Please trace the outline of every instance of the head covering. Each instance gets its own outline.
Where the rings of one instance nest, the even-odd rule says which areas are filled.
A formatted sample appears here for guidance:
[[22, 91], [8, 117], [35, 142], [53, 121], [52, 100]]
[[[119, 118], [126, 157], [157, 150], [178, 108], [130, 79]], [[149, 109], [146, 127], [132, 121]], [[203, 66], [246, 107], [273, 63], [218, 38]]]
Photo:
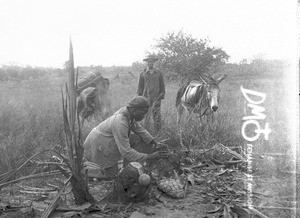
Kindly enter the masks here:
[[150, 107], [150, 105], [149, 100], [145, 97], [141, 96], [137, 96], [133, 98], [127, 105], [127, 107], [135, 108], [139, 108]]
[[158, 61], [159, 60], [154, 54], [150, 54], [146, 56], [143, 60], [143, 61], [147, 61], [145, 62], [150, 61]]

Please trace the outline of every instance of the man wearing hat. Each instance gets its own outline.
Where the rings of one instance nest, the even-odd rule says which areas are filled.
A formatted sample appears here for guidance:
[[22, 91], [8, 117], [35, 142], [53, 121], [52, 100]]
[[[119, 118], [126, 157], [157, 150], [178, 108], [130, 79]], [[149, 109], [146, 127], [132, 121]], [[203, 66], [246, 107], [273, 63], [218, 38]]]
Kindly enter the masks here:
[[165, 93], [165, 87], [163, 75], [160, 71], [154, 68], [154, 66], [155, 62], [159, 60], [158, 59], [155, 55], [151, 54], [142, 60], [147, 63], [147, 67], [141, 73], [139, 78], [137, 94], [140, 96], [144, 96], [148, 98], [150, 101], [150, 109], [148, 114], [146, 115], [145, 120], [146, 127], [149, 128], [149, 124], [151, 113], [152, 113], [154, 123], [154, 127], [157, 132], [161, 129], [161, 100], [164, 99]]
[[143, 120], [149, 109], [150, 104], [147, 98], [141, 96], [137, 96], [130, 101], [127, 106], [120, 109], [111, 116], [102, 122], [91, 131], [84, 142], [84, 156], [87, 161], [95, 163], [100, 167], [97, 172], [93, 171], [89, 176], [101, 178], [106, 177], [114, 177], [118, 172], [118, 161], [124, 158], [125, 165], [132, 161], [139, 162], [146, 162], [144, 161], [160, 158], [166, 155], [165, 151], [156, 151], [160, 146], [149, 132], [142, 127], [139, 122]]

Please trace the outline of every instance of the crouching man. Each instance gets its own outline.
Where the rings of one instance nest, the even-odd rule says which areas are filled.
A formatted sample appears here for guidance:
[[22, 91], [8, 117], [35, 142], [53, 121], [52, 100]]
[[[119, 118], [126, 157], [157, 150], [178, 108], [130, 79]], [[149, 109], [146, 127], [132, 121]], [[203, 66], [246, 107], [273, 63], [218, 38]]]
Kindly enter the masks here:
[[127, 106], [120, 109], [111, 116], [102, 122], [89, 133], [84, 143], [84, 156], [87, 161], [97, 164], [100, 168], [95, 172], [88, 173], [89, 176], [98, 178], [113, 177], [118, 173], [118, 162], [123, 158], [125, 167], [130, 162], [138, 162], [142, 163], [148, 160], [152, 160], [167, 156], [167, 149], [156, 149], [161, 146], [148, 131], [140, 125], [139, 121], [142, 121], [149, 110], [150, 104], [148, 99], [141, 96], [137, 96], [130, 101]]

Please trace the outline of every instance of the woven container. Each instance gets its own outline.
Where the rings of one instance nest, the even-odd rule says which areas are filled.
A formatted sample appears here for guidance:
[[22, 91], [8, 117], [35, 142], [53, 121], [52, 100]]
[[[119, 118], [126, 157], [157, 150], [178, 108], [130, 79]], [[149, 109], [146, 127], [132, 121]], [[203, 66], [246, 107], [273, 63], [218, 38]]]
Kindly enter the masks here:
[[93, 86], [93, 84], [94, 84], [103, 79], [103, 78], [100, 72], [98, 71], [99, 72], [95, 71], [97, 72], [89, 72], [83, 75], [78, 81], [77, 88], [77, 92], [78, 94], [83, 90], [89, 87]]

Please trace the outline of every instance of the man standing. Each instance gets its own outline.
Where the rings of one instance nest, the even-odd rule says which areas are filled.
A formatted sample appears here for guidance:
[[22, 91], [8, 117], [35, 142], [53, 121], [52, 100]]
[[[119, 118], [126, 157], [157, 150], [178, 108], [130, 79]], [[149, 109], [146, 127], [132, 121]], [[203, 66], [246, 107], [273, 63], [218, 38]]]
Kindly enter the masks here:
[[87, 161], [97, 164], [100, 168], [88, 175], [96, 178], [114, 177], [118, 172], [118, 162], [124, 157], [124, 167], [130, 162], [134, 161], [143, 163], [147, 160], [152, 160], [160, 158], [166, 155], [166, 151], [156, 150], [162, 147], [161, 146], [148, 131], [143, 128], [138, 121], [142, 121], [149, 108], [149, 102], [147, 98], [141, 96], [137, 96], [130, 101], [127, 106], [120, 109], [92, 130], [87, 137], [84, 143], [84, 156]]
[[145, 115], [145, 126], [149, 129], [150, 118], [152, 113], [153, 118], [154, 126], [156, 132], [160, 131], [161, 127], [161, 100], [164, 99], [165, 93], [165, 87], [163, 75], [160, 71], [154, 68], [155, 62], [159, 60], [155, 55], [149, 54], [143, 61], [147, 62], [147, 67], [141, 73], [139, 79], [137, 94], [140, 96], [146, 96], [150, 101], [150, 108], [149, 112]]

